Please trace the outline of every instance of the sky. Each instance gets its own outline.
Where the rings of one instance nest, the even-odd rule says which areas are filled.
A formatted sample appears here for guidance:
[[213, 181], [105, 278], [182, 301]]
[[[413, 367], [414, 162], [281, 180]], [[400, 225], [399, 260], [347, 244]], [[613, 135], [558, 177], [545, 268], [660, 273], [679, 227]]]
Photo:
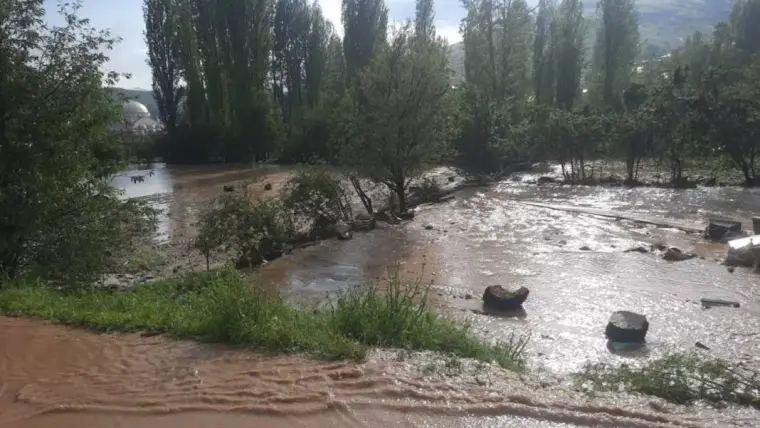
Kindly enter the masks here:
[[[120, 86], [129, 89], [149, 89], [151, 85], [150, 70], [146, 63], [147, 50], [144, 40], [144, 25], [142, 13], [143, 0], [82, 0], [83, 7], [79, 15], [90, 20], [92, 25], [99, 29], [109, 29], [113, 35], [121, 37], [122, 41], [109, 53], [110, 61], [107, 67], [109, 71], [132, 74], [132, 79], [120, 82]], [[436, 0], [436, 27], [439, 35], [446, 37], [450, 43], [458, 42], [461, 38], [458, 31], [459, 24], [464, 12], [458, 0]], [[415, 8], [415, 0], [386, 0], [390, 21], [402, 21], [414, 18]], [[341, 8], [341, 0], [317, 0], [321, 6], [325, 17], [333, 23], [338, 32], [342, 35], [342, 27], [340, 22]], [[47, 14], [46, 19], [50, 25], [62, 24], [62, 20], [57, 14], [57, 4], [59, 0], [44, 0]]]

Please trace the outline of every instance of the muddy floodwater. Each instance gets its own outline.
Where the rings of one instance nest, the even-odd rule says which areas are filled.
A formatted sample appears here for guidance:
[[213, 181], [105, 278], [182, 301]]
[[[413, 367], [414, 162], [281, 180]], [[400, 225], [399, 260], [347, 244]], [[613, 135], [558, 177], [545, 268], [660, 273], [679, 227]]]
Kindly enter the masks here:
[[[524, 377], [465, 361], [456, 370], [440, 369], [435, 356], [378, 351], [364, 364], [318, 362], [296, 357], [274, 357], [218, 346], [134, 335], [99, 335], [28, 320], [0, 318], [0, 427], [266, 427], [303, 426], [552, 427], [760, 426], [760, 413], [748, 409], [671, 406], [657, 399], [605, 394], [589, 397], [569, 389], [569, 375], [590, 362], [635, 362], [655, 358], [671, 351], [695, 350], [697, 340], [709, 348], [706, 354], [760, 368], [760, 274], [740, 268], [731, 273], [717, 261], [725, 256], [726, 246], [705, 243], [700, 236], [675, 229], [538, 207], [531, 203], [592, 208], [700, 225], [712, 214], [742, 219], [751, 230], [751, 216], [760, 213], [760, 191], [735, 188], [700, 188], [687, 190], [612, 188], [529, 184], [530, 176], [481, 188], [464, 188], [450, 202], [419, 207], [415, 220], [355, 235], [349, 242], [325, 241], [268, 264], [253, 276], [258, 283], [275, 287], [294, 304], [319, 305], [326, 294], [372, 280], [384, 280], [387, 266], [398, 265], [402, 277], [432, 283], [431, 294], [440, 311], [472, 325], [487, 340], [503, 340], [514, 334], [531, 335], [526, 354], [531, 368]], [[255, 177], [257, 188], [270, 181], [277, 191], [287, 179], [287, 171], [279, 168], [170, 168], [156, 165], [145, 181], [133, 185], [127, 177], [116, 178], [128, 197], [145, 197], [163, 210], [158, 240], [178, 255], [194, 234], [193, 223], [201, 206], [227, 184]], [[633, 355], [615, 355], [608, 350], [603, 331], [611, 311], [630, 310], [647, 315], [650, 322], [647, 347]], [[486, 285], [528, 286], [530, 294], [522, 312], [508, 318], [485, 313], [480, 298]], [[623, 252], [641, 242], [660, 242], [697, 253], [702, 257], [673, 264], [654, 255]], [[737, 300], [742, 307], [701, 309], [700, 298]]]

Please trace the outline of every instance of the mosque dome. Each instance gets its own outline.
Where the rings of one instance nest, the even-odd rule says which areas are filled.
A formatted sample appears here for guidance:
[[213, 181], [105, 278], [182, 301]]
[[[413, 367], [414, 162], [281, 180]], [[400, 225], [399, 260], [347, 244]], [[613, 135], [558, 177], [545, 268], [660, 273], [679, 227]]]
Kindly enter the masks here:
[[128, 100], [123, 103], [124, 116], [125, 120], [132, 123], [136, 122], [142, 118], [150, 117], [150, 113], [147, 107], [143, 104], [137, 101], [133, 100]]

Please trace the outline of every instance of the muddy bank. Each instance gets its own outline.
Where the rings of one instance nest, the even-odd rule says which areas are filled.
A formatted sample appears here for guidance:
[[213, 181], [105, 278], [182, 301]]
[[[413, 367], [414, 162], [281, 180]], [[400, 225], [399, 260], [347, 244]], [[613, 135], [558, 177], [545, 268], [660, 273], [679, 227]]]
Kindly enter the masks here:
[[0, 318], [0, 339], [4, 345], [0, 358], [0, 378], [2, 382], [0, 426], [24, 428], [47, 426], [89, 426], [96, 427], [177, 425], [199, 426], [220, 425], [232, 427], [265, 424], [269, 426], [367, 426], [373, 424], [411, 426], [505, 426], [556, 427], [567, 426], [652, 427], [749, 426], [741, 423], [758, 415], [744, 409], [682, 408], [655, 400], [618, 395], [590, 398], [556, 385], [517, 376], [493, 366], [429, 355], [390, 351], [376, 352], [365, 364], [316, 362], [298, 357], [269, 357], [223, 347], [134, 335], [97, 335], [27, 320]]

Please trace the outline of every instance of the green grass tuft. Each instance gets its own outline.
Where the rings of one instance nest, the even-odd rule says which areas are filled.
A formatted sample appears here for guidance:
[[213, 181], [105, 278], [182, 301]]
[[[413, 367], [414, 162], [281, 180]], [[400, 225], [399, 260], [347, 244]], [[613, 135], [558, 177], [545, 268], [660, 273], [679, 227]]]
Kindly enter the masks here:
[[624, 391], [659, 397], [677, 404], [691, 404], [698, 401], [705, 401], [713, 403], [730, 403], [760, 407], [760, 375], [750, 370], [715, 359], [706, 359], [694, 354], [673, 354], [636, 367], [626, 364], [615, 366], [607, 364], [588, 365], [583, 372], [576, 376], [576, 381], [582, 388], [592, 391]]
[[38, 284], [8, 284], [0, 289], [0, 315], [39, 317], [63, 324], [86, 327], [97, 331], [114, 332], [150, 331], [175, 337], [248, 346], [264, 352], [279, 353], [301, 353], [322, 359], [364, 359], [370, 347], [391, 347], [412, 350], [430, 350], [490, 362], [494, 361], [506, 368], [516, 370], [524, 368], [523, 354], [526, 338], [493, 345], [488, 344], [475, 337], [466, 326], [460, 326], [432, 312], [427, 305], [426, 290], [418, 285], [405, 286], [398, 278], [392, 280], [387, 293], [381, 293], [374, 286], [353, 289], [332, 299], [330, 308], [312, 311], [300, 310], [261, 290], [249, 286], [237, 272], [230, 268], [139, 286], [130, 291], [89, 290], [60, 291]]

